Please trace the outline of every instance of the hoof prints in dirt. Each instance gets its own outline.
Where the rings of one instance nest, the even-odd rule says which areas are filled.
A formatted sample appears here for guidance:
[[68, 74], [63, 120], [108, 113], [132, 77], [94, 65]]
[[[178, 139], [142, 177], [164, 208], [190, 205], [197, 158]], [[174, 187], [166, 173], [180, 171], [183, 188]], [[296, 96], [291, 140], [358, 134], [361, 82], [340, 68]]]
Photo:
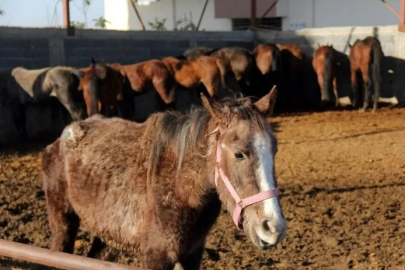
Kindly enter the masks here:
[[[351, 111], [339, 111], [274, 117], [272, 121], [279, 143], [279, 151], [276, 158], [276, 171], [281, 192], [281, 202], [288, 225], [287, 238], [274, 249], [267, 251], [258, 251], [244, 234], [236, 230], [228, 213], [222, 214], [208, 237], [202, 265], [202, 269], [382, 269], [404, 270], [405, 263], [405, 108], [391, 110], [385, 108], [374, 114]], [[22, 242], [44, 247], [49, 246], [49, 233], [44, 196], [41, 185], [39, 146], [33, 152], [26, 147], [19, 151], [10, 149], [0, 153], [0, 238]], [[76, 242], [76, 254], [86, 254], [90, 247], [91, 235], [81, 231]], [[139, 259], [131, 252], [120, 252], [117, 262], [126, 264], [139, 265]], [[0, 260], [0, 264], [12, 265], [11, 260]], [[44, 269], [25, 265], [19, 267], [25, 269]]]

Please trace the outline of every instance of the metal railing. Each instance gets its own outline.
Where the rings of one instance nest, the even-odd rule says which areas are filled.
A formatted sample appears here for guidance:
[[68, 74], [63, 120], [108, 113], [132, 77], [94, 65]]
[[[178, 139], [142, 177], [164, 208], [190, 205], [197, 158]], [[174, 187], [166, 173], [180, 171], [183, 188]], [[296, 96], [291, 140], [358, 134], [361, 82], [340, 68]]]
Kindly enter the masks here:
[[61, 269], [82, 270], [147, 270], [140, 268], [113, 263], [75, 255], [54, 251], [48, 249], [31, 246], [14, 242], [4, 240], [0, 240], [0, 256], [8, 257], [14, 259]]

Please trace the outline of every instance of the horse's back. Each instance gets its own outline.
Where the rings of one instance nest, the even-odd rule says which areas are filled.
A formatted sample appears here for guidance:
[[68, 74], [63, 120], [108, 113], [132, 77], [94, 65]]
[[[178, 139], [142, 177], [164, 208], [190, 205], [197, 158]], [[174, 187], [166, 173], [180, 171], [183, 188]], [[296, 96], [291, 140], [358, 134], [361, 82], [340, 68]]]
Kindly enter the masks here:
[[17, 83], [29, 96], [33, 98], [34, 97], [36, 92], [40, 92], [42, 91], [42, 87], [43, 75], [47, 73], [50, 69], [50, 68], [37, 69], [33, 70], [29, 70], [21, 67], [18, 67], [13, 69], [11, 73]]

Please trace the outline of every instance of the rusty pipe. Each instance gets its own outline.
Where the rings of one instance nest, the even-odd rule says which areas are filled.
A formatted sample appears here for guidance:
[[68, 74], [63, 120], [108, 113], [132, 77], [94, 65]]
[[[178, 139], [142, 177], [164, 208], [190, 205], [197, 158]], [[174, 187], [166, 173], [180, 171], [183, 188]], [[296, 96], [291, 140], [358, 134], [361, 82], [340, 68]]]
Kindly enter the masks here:
[[399, 18], [401, 19], [401, 15], [397, 12], [398, 11], [394, 9], [389, 3], [384, 0], [381, 0], [391, 12]]
[[102, 270], [146, 270], [140, 268], [122, 265], [105, 261], [59, 252], [37, 247], [22, 244], [4, 240], [0, 240], [0, 256], [8, 257], [13, 259], [20, 260], [62, 269], [81, 270], [95, 270], [93, 269]]

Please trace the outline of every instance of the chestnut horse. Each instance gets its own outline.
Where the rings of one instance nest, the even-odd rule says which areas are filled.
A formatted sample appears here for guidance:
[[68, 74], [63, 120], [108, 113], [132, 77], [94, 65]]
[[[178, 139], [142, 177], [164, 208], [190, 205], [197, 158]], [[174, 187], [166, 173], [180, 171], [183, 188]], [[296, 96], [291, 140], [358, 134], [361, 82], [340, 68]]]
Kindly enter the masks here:
[[280, 51], [276, 45], [274, 44], [260, 44], [254, 49], [253, 53], [256, 59], [256, 64], [258, 68], [263, 75], [268, 75], [274, 72], [281, 70], [281, 58]]
[[206, 236], [220, 213], [221, 203], [232, 213], [235, 225], [244, 232], [258, 249], [267, 249], [273, 247], [283, 239], [286, 233], [286, 225], [279, 202], [275, 175], [274, 156], [277, 151], [277, 142], [266, 119], [273, 110], [277, 90], [273, 90], [254, 104], [247, 98], [231, 98], [219, 103], [202, 96], [204, 107], [195, 107], [186, 113], [167, 111], [153, 114], [145, 123], [140, 124], [116, 118], [103, 119], [99, 115], [67, 126], [59, 139], [44, 150], [42, 163], [44, 187], [50, 227], [52, 235], [51, 250], [72, 252], [80, 220], [91, 232], [101, 236], [103, 240], [120, 248], [136, 249], [143, 255], [143, 267], [158, 270], [180, 269], [189, 270], [199, 269]]
[[351, 78], [353, 93], [353, 106], [357, 108], [359, 101], [358, 85], [359, 87], [358, 77], [362, 78], [364, 86], [364, 94], [362, 110], [366, 110], [369, 105], [370, 97], [370, 83], [372, 83], [374, 89], [373, 108], [374, 112], [377, 108], [378, 104], [378, 99], [380, 98], [382, 79], [381, 68], [381, 64], [384, 56], [381, 45], [379, 40], [371, 36], [361, 40], [357, 40], [352, 46], [349, 44], [351, 48], [349, 59], [350, 60]]
[[[128, 87], [124, 86], [124, 91], [125, 99], [133, 99], [133, 94], [138, 93], [144, 93], [151, 90], [155, 90], [166, 105], [170, 107], [174, 105], [175, 97], [175, 81], [173, 76], [165, 63], [159, 60], [151, 60], [130, 65], [123, 65], [116, 63], [109, 65], [112, 67], [121, 72], [127, 82]], [[133, 100], [128, 100], [132, 113], [134, 113], [134, 104]], [[125, 91], [129, 87], [131, 91]]]
[[79, 91], [83, 91], [83, 94], [86, 105], [88, 117], [98, 113], [102, 113], [107, 116], [118, 116], [118, 109], [119, 107], [124, 118], [128, 119], [131, 117], [127, 105], [123, 99], [123, 93], [124, 77], [119, 70], [103, 63], [96, 62], [92, 58], [90, 67], [88, 68], [81, 69], [84, 73], [84, 77], [80, 79]]
[[[261, 44], [257, 45], [253, 52], [254, 57], [255, 55], [255, 60], [258, 71], [262, 74], [262, 89], [268, 89], [275, 85], [279, 87], [283, 84], [281, 79], [282, 73], [282, 64], [281, 55], [280, 51], [275, 44], [268, 43], [270, 44]], [[280, 105], [280, 103], [285, 104], [285, 100], [283, 90], [285, 89], [281, 89], [278, 99], [283, 99], [277, 103]]]
[[227, 86], [226, 85], [225, 79], [227, 68], [223, 60], [214, 57], [206, 56], [202, 56], [189, 60], [182, 60], [172, 57], [167, 57], [162, 60], [167, 66], [174, 76], [177, 83], [184, 87], [189, 89], [197, 87], [198, 85], [202, 83], [211, 97], [217, 97], [220, 89]]
[[[336, 108], [339, 104], [339, 100], [337, 88], [337, 75], [336, 77], [337, 67], [336, 52], [332, 45], [322, 46], [318, 44], [318, 48], [315, 53], [312, 61], [313, 67], [317, 75], [318, 84], [319, 84], [321, 92], [321, 99], [322, 103], [329, 102], [335, 102]], [[332, 93], [332, 84], [333, 87], [334, 99]]]

